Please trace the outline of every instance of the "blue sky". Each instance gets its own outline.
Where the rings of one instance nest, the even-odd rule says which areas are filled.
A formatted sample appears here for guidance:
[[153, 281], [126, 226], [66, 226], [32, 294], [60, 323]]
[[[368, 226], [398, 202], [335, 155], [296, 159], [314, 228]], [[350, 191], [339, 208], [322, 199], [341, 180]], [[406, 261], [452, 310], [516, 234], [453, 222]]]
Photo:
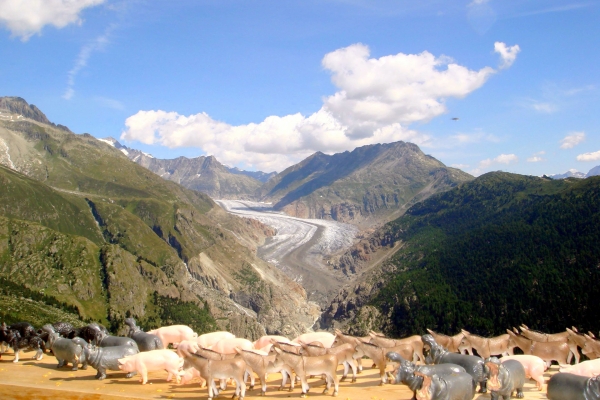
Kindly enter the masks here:
[[600, 1], [515, 0], [419, 1], [308, 0], [300, 1], [196, 0], [159, 1], [73, 0], [0, 0], [0, 96], [20, 96], [39, 107], [53, 121], [100, 138], [109, 136], [162, 158], [213, 154], [224, 163], [252, 170], [279, 171], [317, 151], [334, 153], [373, 143], [401, 140], [417, 143], [424, 152], [475, 175], [495, 170], [534, 175], [562, 173], [572, 168], [584, 172], [600, 163]]

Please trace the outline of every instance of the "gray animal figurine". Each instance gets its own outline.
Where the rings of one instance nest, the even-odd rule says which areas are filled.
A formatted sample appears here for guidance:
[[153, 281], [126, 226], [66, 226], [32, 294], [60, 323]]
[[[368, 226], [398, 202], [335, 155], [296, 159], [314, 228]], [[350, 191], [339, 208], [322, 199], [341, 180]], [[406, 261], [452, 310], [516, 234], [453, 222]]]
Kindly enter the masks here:
[[82, 338], [72, 339], [63, 338], [56, 332], [50, 334], [48, 344], [58, 362], [57, 368], [60, 368], [70, 363], [72, 364], [72, 371], [77, 371], [80, 363], [82, 364], [82, 369], [87, 369], [87, 363], [83, 349], [87, 347], [85, 342]]
[[138, 349], [137, 343], [132, 339], [128, 337], [124, 337], [116, 336], [109, 335], [103, 332], [99, 332], [95, 339], [95, 345], [101, 347], [127, 346], [132, 346]]
[[[87, 347], [83, 349], [86, 360], [93, 368], [97, 369], [96, 379], [102, 380], [106, 378], [106, 370], [115, 371], [120, 371], [119, 366], [118, 359], [133, 355], [138, 354], [139, 350], [135, 347], [126, 345], [124, 346], [102, 347]], [[126, 375], [127, 379], [131, 377], [137, 372], [131, 372]]]
[[129, 331], [128, 336], [136, 342], [140, 352], [148, 351], [153, 350], [164, 349], [164, 345], [161, 339], [156, 335], [147, 333], [141, 330], [136, 324], [134, 318], [126, 318], [124, 323], [130, 327]]
[[423, 380], [421, 388], [416, 391], [416, 400], [472, 400], [475, 393], [473, 386], [473, 381], [470, 374], [461, 372], [448, 375], [441, 377], [437, 375], [430, 376], [426, 375], [421, 372], [415, 372], [415, 375]]
[[516, 391], [516, 398], [524, 398], [523, 389], [526, 377], [525, 369], [519, 361], [513, 360], [507, 360], [502, 363], [497, 357], [492, 357], [485, 360], [485, 370], [487, 378], [487, 388], [491, 391], [491, 400], [497, 400], [500, 396], [504, 400], [510, 400], [512, 393]]
[[550, 400], [600, 400], [600, 375], [593, 378], [585, 377], [568, 373], [557, 373], [550, 378], [547, 388], [547, 398]]
[[[425, 365], [416, 366], [415, 364], [405, 359], [395, 352], [387, 352], [386, 357], [392, 361], [400, 363], [394, 371], [396, 384], [400, 382], [408, 386], [413, 392], [413, 396], [411, 400], [417, 400], [417, 391], [421, 389], [423, 384], [423, 378], [415, 374], [417, 372], [430, 376], [436, 375], [441, 378], [456, 374], [466, 374], [465, 369], [459, 365], [451, 364]], [[471, 381], [471, 393], [475, 392], [476, 383], [475, 383], [470, 375], [468, 375]]]
[[424, 344], [425, 348], [429, 348], [429, 353], [426, 357], [427, 364], [443, 364], [448, 363], [460, 365], [464, 368], [468, 374], [472, 376], [474, 381], [480, 384], [479, 393], [486, 393], [487, 391], [486, 385], [487, 379], [484, 369], [484, 361], [479, 357], [461, 354], [451, 353], [440, 345], [436, 343], [432, 335], [428, 334], [421, 337]]
[[93, 343], [96, 337], [100, 332], [104, 332], [108, 335], [108, 332], [105, 327], [97, 323], [93, 322], [83, 327], [75, 329], [71, 332], [68, 337], [71, 338], [78, 337], [82, 338], [89, 343]]

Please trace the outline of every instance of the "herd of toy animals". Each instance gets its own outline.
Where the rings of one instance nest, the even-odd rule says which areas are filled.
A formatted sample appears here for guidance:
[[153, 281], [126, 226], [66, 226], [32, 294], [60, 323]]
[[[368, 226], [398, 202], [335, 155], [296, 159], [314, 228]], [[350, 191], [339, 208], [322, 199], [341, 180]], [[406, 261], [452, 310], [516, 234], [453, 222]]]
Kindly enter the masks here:
[[[471, 400], [479, 384], [479, 393], [490, 391], [492, 399], [509, 399], [514, 392], [517, 398], [523, 398], [523, 386], [526, 379], [535, 379], [539, 391], [544, 387], [543, 373], [554, 360], [560, 365], [560, 372], [552, 376], [548, 383], [547, 397], [552, 400], [600, 400], [600, 342], [591, 333], [581, 334], [574, 328], [561, 333], [549, 334], [533, 331], [523, 325], [520, 332], [515, 328], [498, 337], [484, 338], [463, 330], [455, 336], [447, 336], [428, 330], [429, 334], [392, 340], [374, 332], [365, 337], [353, 337], [336, 330], [334, 334], [323, 332], [306, 333], [292, 340], [282, 336], [263, 336], [254, 343], [227, 332], [213, 332], [199, 336], [186, 325], [174, 325], [143, 332], [130, 317], [124, 322], [129, 328], [128, 337], [111, 336], [102, 325], [95, 323], [77, 329], [65, 322], [45, 325], [37, 331], [31, 324], [24, 322], [8, 325], [3, 323], [0, 329], [1, 352], [12, 346], [17, 363], [20, 350], [35, 350], [35, 359], [40, 360], [46, 350], [51, 350], [58, 361], [58, 368], [70, 363], [74, 372], [81, 363], [83, 369], [90, 365], [97, 370], [96, 379], [105, 379], [107, 370], [125, 372], [129, 378], [139, 372], [143, 385], [147, 382], [148, 371], [164, 370], [168, 371], [167, 382], [174, 376], [177, 382], [185, 383], [197, 377], [208, 390], [208, 399], [212, 398], [225, 388], [228, 378], [236, 382], [235, 398], [244, 399], [248, 377], [253, 390], [256, 373], [261, 381], [261, 395], [265, 395], [267, 373], [282, 373], [281, 391], [289, 378], [291, 392], [295, 382], [292, 371], [301, 382], [303, 398], [309, 389], [307, 376], [322, 375], [326, 381], [325, 395], [334, 386], [333, 396], [337, 396], [339, 380], [343, 381], [351, 368], [353, 383], [362, 370], [361, 359], [367, 356], [379, 370], [382, 385], [389, 380], [407, 385], [414, 393], [413, 400]], [[388, 361], [396, 363], [392, 373], [384, 373]], [[337, 377], [338, 364], [345, 366], [342, 378]], [[580, 363], [579, 348], [589, 360]], [[514, 347], [520, 348], [524, 354], [513, 355]], [[165, 349], [172, 344], [176, 351]], [[569, 365], [573, 356], [576, 364]], [[214, 380], [220, 380], [218, 387]]]

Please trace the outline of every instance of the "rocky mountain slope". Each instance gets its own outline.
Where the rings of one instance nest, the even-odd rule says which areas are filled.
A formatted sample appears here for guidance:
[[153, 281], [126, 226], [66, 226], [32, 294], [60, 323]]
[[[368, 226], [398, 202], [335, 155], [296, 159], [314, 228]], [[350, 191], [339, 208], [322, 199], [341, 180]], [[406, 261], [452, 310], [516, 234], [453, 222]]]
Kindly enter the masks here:
[[426, 155], [414, 144], [402, 142], [364, 146], [349, 152], [327, 155], [320, 152], [287, 169], [271, 179], [260, 188], [257, 196], [260, 200], [274, 202], [274, 208], [296, 217], [330, 219], [369, 227], [401, 215], [409, 206], [432, 195], [473, 179], [470, 175], [457, 169], [447, 167], [433, 157]]
[[[367, 258], [376, 258], [380, 248], [393, 253], [389, 259], [375, 266], [358, 271], [354, 283], [343, 288], [324, 313], [321, 320], [321, 327], [337, 326], [357, 334], [373, 329], [400, 336], [421, 332], [428, 328], [450, 334], [462, 328], [486, 336], [501, 334], [505, 328], [525, 323], [542, 331], [553, 332], [574, 325], [585, 330], [598, 331], [600, 316], [596, 307], [591, 306], [600, 293], [598, 286], [600, 257], [600, 178], [556, 180], [496, 172], [483, 175], [446, 192], [435, 195], [409, 209], [405, 215], [387, 224], [372, 237], [379, 237]], [[345, 255], [349, 264], [361, 260], [361, 253], [355, 249]]]
[[[291, 335], [304, 331], [311, 326], [318, 315], [318, 307], [308, 302], [304, 290], [277, 269], [256, 257], [256, 247], [274, 231], [260, 223], [226, 214], [207, 196], [163, 179], [129, 160], [121, 151], [86, 134], [76, 135], [66, 129], [43, 122], [45, 116], [19, 98], [2, 98], [3, 110], [17, 111], [11, 120], [0, 119], [0, 220], [0, 277], [10, 284], [41, 294], [77, 312], [81, 319], [102, 321], [117, 331], [126, 316], [133, 316], [145, 327], [186, 319], [194, 321], [196, 329], [229, 329], [241, 336], [256, 337], [266, 331]], [[27, 118], [26, 109], [35, 111]]]
[[237, 168], [229, 168], [222, 164], [213, 156], [202, 156], [194, 158], [180, 157], [173, 159], [158, 159], [149, 154], [128, 147], [123, 145], [113, 138], [100, 139], [106, 142], [123, 152], [128, 158], [165, 179], [181, 184], [185, 187], [205, 193], [214, 199], [251, 199], [261, 184], [277, 173], [271, 173], [244, 171]]

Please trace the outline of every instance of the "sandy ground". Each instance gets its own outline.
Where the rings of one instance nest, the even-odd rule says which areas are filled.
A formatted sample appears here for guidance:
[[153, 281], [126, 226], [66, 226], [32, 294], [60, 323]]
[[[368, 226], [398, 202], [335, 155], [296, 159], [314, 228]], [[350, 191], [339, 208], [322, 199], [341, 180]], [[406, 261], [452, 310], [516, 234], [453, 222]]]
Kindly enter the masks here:
[[[22, 353], [18, 364], [13, 363], [13, 356], [10, 352], [4, 354], [0, 360], [0, 399], [59, 399], [63, 400], [84, 399], [104, 399], [108, 400], [128, 398], [141, 399], [208, 399], [207, 390], [199, 388], [198, 383], [194, 382], [184, 385], [166, 382], [166, 372], [150, 372], [148, 384], [142, 386], [137, 377], [126, 379], [123, 373], [109, 371], [107, 378], [101, 382], [95, 379], [96, 370], [90, 367], [86, 370], [71, 371], [69, 367], [58, 369], [56, 359], [46, 354], [40, 362], [32, 360], [33, 352]], [[345, 400], [409, 400], [413, 396], [404, 385], [390, 385], [378, 386], [378, 374], [376, 370], [368, 368], [358, 376], [358, 383], [342, 382], [338, 398]], [[277, 391], [280, 383], [280, 376], [273, 374], [268, 381], [267, 397], [277, 399], [300, 398], [300, 390], [297, 386], [293, 392]], [[525, 399], [546, 399], [544, 392], [537, 391], [534, 381], [528, 381], [524, 386]], [[323, 388], [321, 379], [312, 379], [309, 398], [326, 399], [332, 396], [321, 394]], [[261, 399], [259, 389], [246, 391], [246, 399]], [[219, 398], [232, 398], [234, 388], [230, 386]], [[545, 376], [547, 381], [551, 375], [556, 372], [558, 366], [553, 366]], [[477, 394], [474, 399], [490, 399], [490, 394]]]

